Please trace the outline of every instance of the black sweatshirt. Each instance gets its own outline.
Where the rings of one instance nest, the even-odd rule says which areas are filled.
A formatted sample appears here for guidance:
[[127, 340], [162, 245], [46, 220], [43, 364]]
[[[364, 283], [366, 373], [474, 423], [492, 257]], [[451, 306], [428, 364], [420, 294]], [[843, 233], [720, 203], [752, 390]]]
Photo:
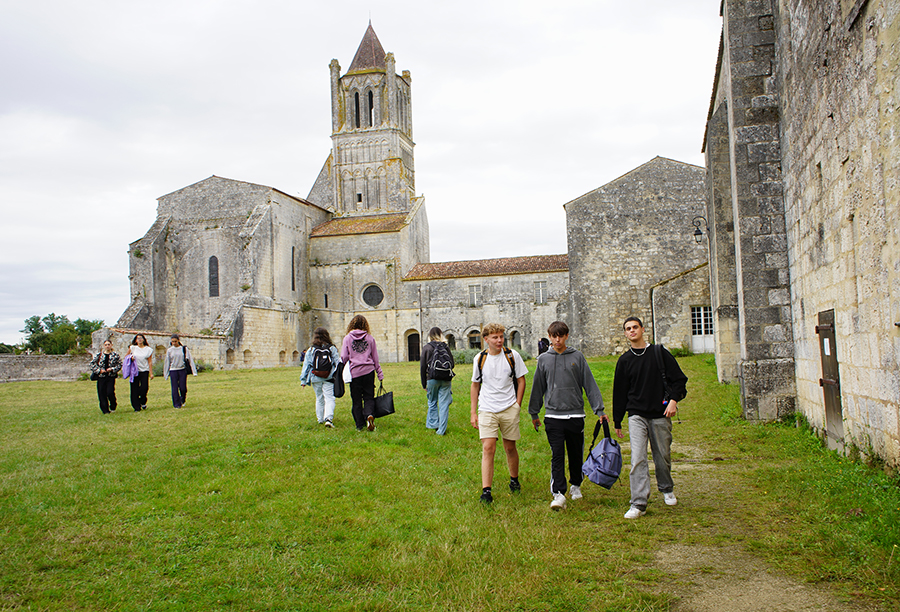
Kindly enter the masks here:
[[613, 390], [613, 421], [616, 429], [621, 429], [621, 423], [626, 412], [630, 415], [637, 415], [650, 419], [663, 418], [665, 409], [664, 399], [666, 391], [655, 351], [661, 351], [665, 367], [670, 399], [681, 401], [686, 395], [686, 387], [687, 379], [673, 356], [661, 346], [649, 345], [645, 349], [627, 350], [619, 359], [616, 366]]

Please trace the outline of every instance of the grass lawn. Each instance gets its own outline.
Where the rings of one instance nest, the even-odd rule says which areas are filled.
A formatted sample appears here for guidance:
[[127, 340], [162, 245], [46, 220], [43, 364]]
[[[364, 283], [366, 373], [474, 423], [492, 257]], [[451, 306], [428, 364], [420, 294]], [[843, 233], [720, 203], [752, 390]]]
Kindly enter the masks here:
[[[425, 400], [416, 364], [385, 364], [386, 387], [394, 392], [397, 414], [378, 421], [375, 433], [355, 431], [348, 397], [338, 400], [334, 431], [316, 424], [312, 389], [299, 387], [299, 368], [205, 373], [188, 379], [188, 403], [183, 410], [172, 409], [167, 381], [152, 380], [148, 412], [134, 413], [128, 404], [128, 384], [118, 381], [119, 410], [110, 416], [99, 413], [94, 382], [0, 384], [0, 610], [675, 610], [716, 567], [694, 564], [688, 573], [660, 562], [660, 550], [727, 550], [748, 556], [762, 569], [826, 591], [853, 609], [900, 610], [900, 492], [896, 478], [828, 452], [802, 427], [741, 422], [737, 386], [717, 384], [710, 356], [678, 359], [691, 380], [674, 429], [673, 470], [679, 504], [668, 508], [654, 490], [647, 515], [633, 522], [622, 519], [629, 501], [627, 444], [625, 474], [611, 492], [585, 482], [583, 498], [558, 514], [549, 510], [549, 447], [523, 411], [520, 447], [522, 494], [510, 495], [504, 455], [498, 450], [492, 507], [480, 504], [480, 445], [469, 423], [469, 366], [458, 366], [448, 435], [443, 438], [424, 428]], [[605, 398], [610, 399], [615, 358], [589, 360]]]

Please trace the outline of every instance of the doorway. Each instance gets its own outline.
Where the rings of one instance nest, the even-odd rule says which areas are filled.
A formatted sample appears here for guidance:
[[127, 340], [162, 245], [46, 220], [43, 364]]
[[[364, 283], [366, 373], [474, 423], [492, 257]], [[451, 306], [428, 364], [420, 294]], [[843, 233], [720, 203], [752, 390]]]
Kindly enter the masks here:
[[834, 309], [818, 313], [818, 324], [815, 329], [816, 333], [819, 337], [819, 341], [822, 369], [822, 376], [819, 380], [819, 384], [823, 391], [825, 411], [825, 422], [828, 448], [841, 450], [843, 446], [843, 426], [842, 405], [840, 389], [839, 366], [836, 351], [834, 317]]

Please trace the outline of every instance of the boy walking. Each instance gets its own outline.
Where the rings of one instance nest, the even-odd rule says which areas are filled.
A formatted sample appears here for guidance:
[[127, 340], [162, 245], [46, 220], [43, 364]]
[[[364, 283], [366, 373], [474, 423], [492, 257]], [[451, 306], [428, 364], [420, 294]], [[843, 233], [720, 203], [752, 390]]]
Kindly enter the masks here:
[[584, 445], [584, 431], [585, 415], [582, 391], [586, 394], [593, 411], [603, 421], [607, 421], [601, 393], [582, 353], [566, 345], [570, 329], [564, 322], [556, 321], [549, 325], [550, 349], [538, 357], [528, 409], [536, 432], [540, 426], [539, 413], [545, 401], [545, 430], [551, 450], [551, 509], [557, 511], [565, 509], [567, 485], [565, 470], [565, 461], [568, 454], [572, 500], [582, 499], [580, 486], [583, 481], [582, 465]]
[[630, 417], [628, 421], [631, 452], [630, 485], [631, 491], [630, 507], [623, 518], [635, 519], [645, 514], [650, 491], [649, 467], [647, 460], [647, 448], [648, 440], [652, 451], [658, 489], [663, 495], [665, 505], [677, 505], [671, 473], [672, 416], [676, 414], [678, 402], [686, 396], [687, 378], [672, 355], [661, 346], [651, 345], [644, 340], [644, 328], [640, 319], [633, 316], [627, 318], [623, 324], [625, 335], [631, 346], [618, 360], [615, 371], [613, 393], [613, 412], [616, 435], [622, 439], [621, 422], [626, 411]]
[[492, 322], [482, 328], [482, 338], [487, 348], [476, 356], [473, 362], [473, 373], [470, 393], [471, 405], [471, 425], [478, 430], [482, 445], [482, 459], [481, 463], [482, 487], [481, 501], [488, 504], [492, 503], [492, 485], [494, 470], [494, 459], [498, 437], [502, 436], [504, 449], [506, 453], [510, 476], [509, 488], [513, 494], [522, 490], [519, 481], [519, 457], [515, 442], [520, 438], [519, 418], [526, 385], [524, 376], [528, 371], [519, 353], [503, 346], [505, 327]]

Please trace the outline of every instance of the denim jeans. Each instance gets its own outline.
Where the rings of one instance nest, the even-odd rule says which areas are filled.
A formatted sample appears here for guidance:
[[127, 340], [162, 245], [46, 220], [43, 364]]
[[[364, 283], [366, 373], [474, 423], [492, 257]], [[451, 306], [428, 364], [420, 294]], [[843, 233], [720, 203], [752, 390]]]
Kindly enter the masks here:
[[447, 429], [449, 417], [449, 409], [452, 402], [452, 381], [445, 381], [433, 379], [429, 379], [426, 383], [426, 393], [428, 404], [428, 409], [426, 417], [426, 427], [429, 429], [435, 429], [437, 434], [444, 435]]
[[328, 381], [321, 380], [309, 382], [314, 391], [316, 396], [316, 413], [317, 419], [320, 424], [326, 421], [333, 421], [335, 408], [334, 387], [333, 381]]
[[647, 419], [641, 416], [631, 415], [628, 420], [631, 455], [630, 481], [631, 495], [631, 505], [645, 510], [648, 502], [650, 487], [649, 466], [647, 456], [648, 440], [652, 454], [658, 490], [663, 493], [673, 492], [673, 483], [671, 475], [671, 458], [672, 426], [670, 418]]

